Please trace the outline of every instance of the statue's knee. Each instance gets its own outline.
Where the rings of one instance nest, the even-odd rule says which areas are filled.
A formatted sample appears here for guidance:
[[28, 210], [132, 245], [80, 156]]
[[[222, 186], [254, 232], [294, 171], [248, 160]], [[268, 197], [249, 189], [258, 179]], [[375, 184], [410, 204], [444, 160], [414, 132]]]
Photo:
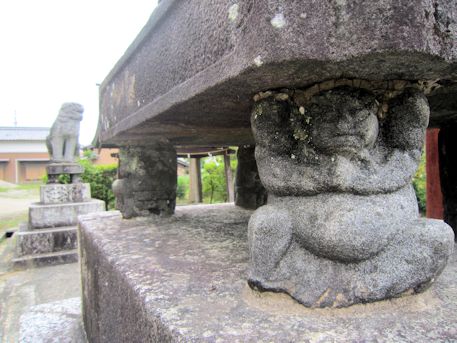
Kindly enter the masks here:
[[287, 251], [292, 241], [293, 233], [293, 224], [292, 219], [288, 212], [284, 209], [279, 209], [271, 205], [266, 205], [256, 210], [249, 222], [249, 243], [251, 262], [254, 269], [258, 271], [262, 270], [262, 274], [267, 275], [274, 269]]

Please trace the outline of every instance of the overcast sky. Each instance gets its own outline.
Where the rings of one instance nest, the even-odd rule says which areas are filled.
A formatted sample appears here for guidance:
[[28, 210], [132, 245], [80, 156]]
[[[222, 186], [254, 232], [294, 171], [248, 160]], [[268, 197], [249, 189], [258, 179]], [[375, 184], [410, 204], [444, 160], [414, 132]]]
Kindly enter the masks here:
[[157, 0], [80, 0], [76, 1], [64, 0], [0, 0], [0, 126], [14, 126], [14, 118], [16, 113], [17, 126], [51, 126], [63, 102], [79, 102], [85, 107], [84, 118], [81, 124], [80, 142], [84, 145], [90, 144], [94, 135], [98, 118], [98, 88], [96, 84], [102, 82], [114, 65], [146, 23], [157, 4]]

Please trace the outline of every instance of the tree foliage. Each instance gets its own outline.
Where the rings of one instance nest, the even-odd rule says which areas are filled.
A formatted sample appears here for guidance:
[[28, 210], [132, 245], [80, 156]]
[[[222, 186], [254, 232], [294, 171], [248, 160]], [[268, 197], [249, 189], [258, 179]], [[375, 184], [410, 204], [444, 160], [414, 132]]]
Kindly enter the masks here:
[[423, 152], [421, 157], [421, 161], [418, 169], [413, 179], [413, 185], [416, 195], [420, 212], [425, 215], [426, 209], [426, 179], [425, 156], [425, 152]]
[[[112, 183], [117, 177], [117, 164], [107, 165], [95, 165], [88, 159], [82, 159], [77, 162], [84, 167], [84, 172], [81, 176], [82, 182], [90, 184], [91, 194], [91, 198], [99, 199], [104, 201], [108, 210], [115, 208], [115, 198], [112, 189]], [[70, 176], [67, 174], [63, 174], [59, 176], [59, 183], [65, 184], [70, 182]], [[43, 178], [43, 182], [47, 184], [47, 174]]]
[[227, 194], [225, 182], [225, 175], [223, 157], [218, 156], [216, 157], [209, 157], [202, 160], [202, 188], [203, 198], [204, 202], [210, 203], [225, 202], [227, 201]]
[[177, 188], [176, 195], [179, 200], [181, 200], [188, 199], [189, 195], [189, 175], [182, 175], [177, 177]]
[[109, 165], [94, 165], [88, 160], [80, 160], [79, 162], [84, 168], [84, 172], [82, 176], [82, 181], [90, 184], [91, 192], [92, 197], [98, 199], [105, 201], [107, 209], [114, 209], [115, 205], [115, 199], [114, 194], [112, 190], [112, 182], [116, 179], [117, 175], [117, 164]]

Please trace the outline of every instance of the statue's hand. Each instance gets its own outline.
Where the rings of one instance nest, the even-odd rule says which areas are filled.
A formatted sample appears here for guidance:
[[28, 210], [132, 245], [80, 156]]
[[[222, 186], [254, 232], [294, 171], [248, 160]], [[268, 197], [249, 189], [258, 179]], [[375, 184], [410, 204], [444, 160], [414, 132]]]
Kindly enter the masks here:
[[420, 151], [424, 142], [425, 131], [428, 125], [429, 117], [430, 112], [428, 102], [424, 94], [418, 90], [410, 88], [403, 93], [392, 99], [389, 104], [389, 109], [386, 120], [383, 125], [382, 129], [384, 140], [387, 146], [392, 149], [398, 149], [409, 152]]
[[272, 98], [268, 98], [258, 102], [255, 105], [251, 117], [251, 125], [256, 142], [258, 146], [268, 147], [268, 150], [275, 154], [281, 155], [290, 153], [292, 146], [292, 131], [289, 120], [290, 120], [290, 104], [286, 101], [277, 101]]

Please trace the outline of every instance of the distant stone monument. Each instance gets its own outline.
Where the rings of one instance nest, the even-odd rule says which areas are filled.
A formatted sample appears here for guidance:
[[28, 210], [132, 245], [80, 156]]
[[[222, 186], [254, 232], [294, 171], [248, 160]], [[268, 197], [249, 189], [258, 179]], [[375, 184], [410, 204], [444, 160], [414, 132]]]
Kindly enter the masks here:
[[69, 174], [72, 183], [76, 183], [80, 182], [80, 176], [84, 170], [79, 164], [75, 163], [75, 158], [79, 156], [79, 146], [78, 142], [80, 126], [80, 122], [83, 117], [83, 106], [77, 103], [64, 103], [61, 107], [57, 117], [51, 128], [50, 133], [46, 140], [48, 151], [51, 158], [51, 164], [47, 165], [48, 183], [58, 183], [58, 177], [62, 174]]
[[[90, 185], [81, 181], [81, 175], [84, 171], [83, 167], [75, 161], [79, 151], [78, 139], [79, 135], [79, 124], [82, 119], [83, 107], [76, 103], [64, 103], [62, 106], [47, 138], [47, 145], [52, 162], [46, 166], [48, 178], [48, 184], [40, 187], [40, 202], [33, 204], [29, 207], [29, 220], [28, 225], [23, 226], [17, 234], [17, 243], [15, 264], [25, 266], [37, 266], [51, 264], [74, 262], [78, 261], [76, 227], [78, 215], [105, 211], [105, 204], [102, 200], [91, 199]], [[59, 183], [59, 176], [67, 173], [70, 177], [70, 183], [66, 184]]]
[[429, 105], [423, 93], [427, 85], [410, 84], [404, 81], [372, 83], [359, 80], [339, 80], [326, 82], [303, 91], [258, 93], [251, 120], [256, 146], [256, 158], [262, 182], [269, 193], [268, 204], [258, 209], [249, 220], [249, 238], [251, 265], [249, 283], [255, 289], [287, 292], [304, 305], [311, 307], [342, 307], [357, 303], [374, 301], [422, 291], [428, 287], [442, 271], [453, 249], [454, 239], [452, 229], [442, 221], [419, 218], [417, 202], [411, 181], [419, 162], [429, 115]]

